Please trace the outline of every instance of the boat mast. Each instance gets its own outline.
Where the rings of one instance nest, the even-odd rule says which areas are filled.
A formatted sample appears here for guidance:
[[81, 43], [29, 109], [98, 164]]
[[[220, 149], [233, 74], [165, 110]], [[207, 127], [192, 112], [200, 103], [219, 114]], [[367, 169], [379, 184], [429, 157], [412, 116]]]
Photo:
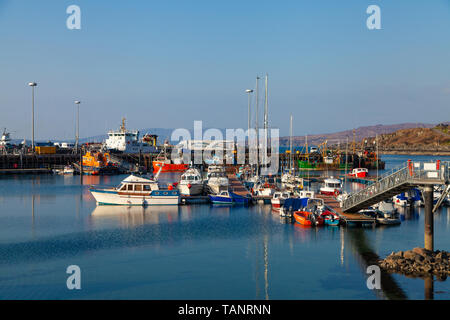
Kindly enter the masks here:
[[379, 162], [378, 158], [379, 154], [378, 143], [378, 134], [376, 134], [376, 161], [377, 177], [377, 182], [379, 178]]
[[345, 169], [344, 182], [344, 186], [346, 186], [347, 176], [348, 157], [348, 146], [349, 142], [348, 137], [347, 135], [346, 147], [345, 164]]
[[258, 83], [260, 78], [257, 75], [256, 80], [255, 94], [256, 100], [256, 114], [255, 121], [256, 141], [256, 158], [257, 162], [256, 167], [256, 176], [259, 176], [259, 141], [258, 136], [259, 138], [258, 127], [258, 115], [259, 111], [258, 94]]
[[292, 131], [293, 127], [292, 129], [293, 123], [293, 117], [291, 113], [290, 120], [290, 167], [289, 171], [290, 173], [293, 168], [292, 155], [292, 137], [293, 133]]
[[265, 101], [264, 120], [264, 128], [265, 138], [264, 147], [264, 151], [263, 156], [264, 154], [264, 164], [267, 165], [267, 158], [268, 138], [268, 74], [266, 74], [265, 79]]

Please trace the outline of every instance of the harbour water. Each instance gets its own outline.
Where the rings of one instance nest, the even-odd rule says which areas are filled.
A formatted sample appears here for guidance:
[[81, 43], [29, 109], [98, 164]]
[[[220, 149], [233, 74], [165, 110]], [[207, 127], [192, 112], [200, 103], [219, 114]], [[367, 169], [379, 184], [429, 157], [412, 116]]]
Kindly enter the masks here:
[[[88, 189], [90, 185], [117, 185], [125, 176], [84, 177], [84, 185], [80, 187], [79, 176], [37, 175], [20, 175], [0, 177], [0, 299], [386, 299], [390, 298], [423, 299], [430, 294], [425, 291], [425, 280], [396, 274], [384, 278], [384, 290], [368, 290], [366, 283], [367, 278], [365, 258], [369, 253], [384, 257], [393, 251], [406, 250], [423, 245], [424, 229], [423, 208], [401, 209], [402, 225], [394, 227], [333, 227], [305, 228], [287, 222], [271, 211], [270, 205], [256, 205], [251, 207], [198, 205], [181, 205], [177, 207], [133, 207], [97, 206]], [[450, 207], [443, 207], [435, 215], [435, 248], [448, 251], [450, 247]], [[81, 269], [81, 290], [68, 290], [66, 267], [77, 264]], [[421, 161], [438, 159], [430, 156], [383, 156], [388, 171], [409, 159]], [[440, 281], [434, 279], [433, 299], [450, 299], [450, 280]], [[161, 179], [173, 181], [178, 177], [173, 174], [162, 174]], [[347, 187], [354, 190], [362, 187], [356, 183]], [[448, 162], [450, 157], [437, 157]]]

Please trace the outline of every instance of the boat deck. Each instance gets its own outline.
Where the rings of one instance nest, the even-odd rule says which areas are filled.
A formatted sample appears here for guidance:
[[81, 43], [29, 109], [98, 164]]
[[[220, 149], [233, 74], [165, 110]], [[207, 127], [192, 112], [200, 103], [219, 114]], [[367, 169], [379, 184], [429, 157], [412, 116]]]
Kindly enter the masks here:
[[341, 208], [339, 202], [334, 198], [335, 197], [318, 194], [317, 193], [316, 197], [322, 199], [323, 199], [325, 205], [330, 209], [338, 214], [343, 219], [346, 224], [366, 224], [375, 223], [377, 219], [367, 217], [357, 213], [344, 213]]
[[239, 179], [237, 178], [235, 173], [228, 173], [227, 175], [228, 177], [230, 190], [234, 193], [241, 196], [251, 196], [250, 192], [245, 187]]

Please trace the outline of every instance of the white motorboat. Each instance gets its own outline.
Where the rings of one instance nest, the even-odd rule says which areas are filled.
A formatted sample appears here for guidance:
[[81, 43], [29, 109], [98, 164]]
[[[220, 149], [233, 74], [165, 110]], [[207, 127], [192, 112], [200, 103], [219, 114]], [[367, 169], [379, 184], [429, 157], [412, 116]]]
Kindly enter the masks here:
[[90, 188], [90, 192], [94, 197], [98, 205], [169, 205], [178, 205], [180, 201], [180, 193], [170, 185], [168, 189], [162, 189], [159, 184], [156, 178], [152, 179], [144, 178], [131, 175], [124, 179], [118, 187], [105, 189]]
[[273, 209], [278, 209], [283, 206], [284, 203], [286, 199], [290, 198], [290, 194], [287, 192], [282, 192], [278, 191], [274, 193], [272, 198], [271, 200], [271, 204]]
[[203, 193], [204, 186], [204, 182], [202, 178], [201, 172], [196, 168], [190, 168], [182, 174], [180, 181], [177, 186], [178, 190], [179, 190], [181, 195], [185, 195], [192, 196], [199, 195]]
[[229, 183], [228, 176], [227, 178], [226, 173], [224, 167], [220, 166], [210, 166], [208, 167], [207, 178], [207, 185], [209, 189], [210, 193], [216, 194], [220, 194], [223, 191], [228, 191]]
[[340, 179], [336, 179], [332, 177], [331, 178], [325, 179], [324, 180], [324, 184], [320, 189], [320, 194], [327, 195], [332, 195], [336, 197], [343, 192], [342, 191], [342, 184]]
[[281, 187], [284, 189], [294, 190], [295, 189], [303, 189], [303, 179], [292, 174], [288, 172], [289, 173], [284, 173], [281, 177]]

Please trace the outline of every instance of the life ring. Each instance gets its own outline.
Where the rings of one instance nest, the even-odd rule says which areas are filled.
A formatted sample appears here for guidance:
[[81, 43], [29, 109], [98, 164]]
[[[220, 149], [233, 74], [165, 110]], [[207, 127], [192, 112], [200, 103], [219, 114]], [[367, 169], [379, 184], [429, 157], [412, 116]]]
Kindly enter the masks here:
[[334, 196], [337, 196], [335, 197], [339, 196], [340, 192], [339, 194], [339, 190], [335, 190], [334, 192]]

